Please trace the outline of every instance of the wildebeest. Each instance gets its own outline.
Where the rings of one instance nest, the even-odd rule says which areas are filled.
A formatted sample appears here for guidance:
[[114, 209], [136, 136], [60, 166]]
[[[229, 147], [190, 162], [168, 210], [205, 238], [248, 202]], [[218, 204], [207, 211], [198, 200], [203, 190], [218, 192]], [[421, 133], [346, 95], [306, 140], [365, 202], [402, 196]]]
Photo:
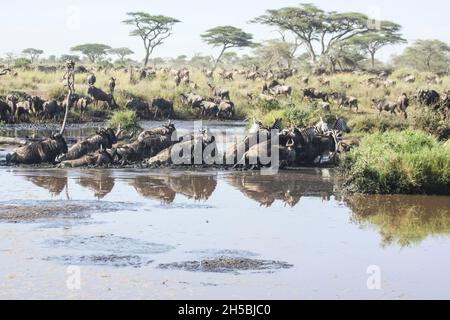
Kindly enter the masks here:
[[55, 164], [56, 158], [63, 154], [67, 153], [68, 151], [66, 142], [63, 136], [59, 134], [57, 134], [46, 140], [32, 143], [26, 146], [15, 149], [13, 153], [6, 156], [7, 163], [16, 164], [25, 164], [29, 165], [46, 163]]
[[183, 105], [188, 106], [189, 106], [193, 109], [200, 109], [202, 106], [202, 102], [206, 100], [202, 96], [192, 93], [185, 94], [181, 93], [180, 95], [181, 100]]
[[232, 71], [221, 70], [220, 72], [219, 70], [219, 75], [220, 77], [223, 81], [228, 80], [232, 81], [234, 80], [233, 73]]
[[8, 122], [11, 121], [12, 115], [11, 116], [11, 111], [9, 105], [5, 102], [0, 100], [0, 121], [4, 122]]
[[72, 168], [90, 166], [104, 166], [112, 164], [114, 161], [113, 156], [106, 150], [101, 149], [92, 154], [88, 154], [79, 158], [72, 160], [65, 160], [61, 162], [60, 167], [65, 168]]
[[[183, 137], [179, 139], [179, 142], [163, 150], [153, 157], [146, 161], [146, 164], [150, 166], [177, 165], [186, 165], [203, 164], [207, 162], [215, 162], [215, 157], [220, 158], [222, 157], [216, 153], [217, 148], [215, 138], [207, 129], [196, 134]], [[204, 152], [208, 148], [211, 152]]]
[[358, 101], [359, 100], [355, 97], [345, 95], [347, 94], [341, 93], [335, 93], [331, 95], [336, 99], [337, 104], [339, 108], [345, 107], [349, 107], [350, 111], [352, 111], [352, 108], [355, 108], [357, 112], [359, 108]]
[[80, 116], [83, 117], [86, 110], [88, 109], [89, 105], [93, 103], [93, 99], [90, 97], [80, 97], [76, 102], [74, 105], [75, 110], [79, 111], [80, 112]]
[[55, 100], [44, 102], [42, 114], [43, 118], [50, 119], [57, 119], [62, 116], [64, 112], [64, 108]]
[[213, 117], [217, 117], [219, 112], [219, 106], [217, 102], [213, 101], [203, 101], [201, 104], [201, 113], [203, 117], [209, 117], [210, 119]]
[[401, 113], [403, 113], [404, 116], [406, 120], [408, 116], [407, 113], [407, 109], [409, 106], [409, 100], [408, 96], [404, 93], [401, 94], [403, 95], [400, 95], [397, 101], [397, 107]]
[[329, 87], [331, 85], [331, 81], [327, 79], [319, 78], [318, 80], [321, 86], [325, 86]]
[[218, 109], [217, 118], [222, 119], [229, 119], [233, 117], [234, 113], [234, 104], [231, 100], [227, 99], [229, 100], [224, 100], [216, 101], [220, 103], [218, 103]]
[[146, 117], [150, 111], [150, 107], [149, 103], [140, 98], [134, 98], [129, 100], [126, 104], [126, 108], [135, 111], [139, 117]]
[[402, 80], [407, 83], [415, 83], [416, 81], [416, 77], [412, 75], [408, 75], [404, 77], [403, 76]]
[[89, 76], [88, 74], [87, 81], [88, 85], [90, 86], [94, 86], [96, 82], [96, 76], [94, 74], [90, 74]]
[[205, 68], [204, 69], [203, 67], [202, 72], [208, 79], [213, 79], [213, 71]]
[[436, 106], [439, 102], [440, 101], [440, 97], [439, 93], [434, 90], [419, 90], [416, 95], [416, 97], [420, 104], [425, 106], [432, 107]]
[[174, 142], [176, 134], [176, 130], [173, 124], [170, 123], [163, 127], [142, 132], [135, 141], [119, 146], [114, 150], [116, 159], [123, 164], [140, 162], [141, 161], [157, 155], [161, 151], [170, 147]]
[[84, 140], [77, 143], [70, 148], [64, 157], [64, 160], [73, 160], [78, 159], [84, 156], [95, 152], [101, 149], [112, 149], [113, 145], [117, 143], [117, 139], [116, 134], [113, 129], [109, 128], [107, 129], [101, 129], [94, 135]]
[[222, 89], [209, 83], [208, 84], [208, 85], [213, 95], [222, 99], [230, 100], [230, 94], [229, 90]]
[[169, 119], [174, 117], [174, 105], [172, 101], [169, 101], [163, 98], [155, 98], [157, 99], [153, 99], [151, 106], [155, 111], [154, 117], [156, 120], [156, 118], [159, 114], [161, 117]]
[[105, 93], [105, 92], [100, 89], [93, 86], [90, 86], [88, 90], [88, 95], [92, 97], [94, 101], [94, 103], [97, 107], [99, 101], [104, 102], [106, 102], [109, 108], [112, 109], [116, 107], [116, 103], [113, 96], [110, 94]]
[[325, 102], [327, 102], [329, 101], [328, 94], [324, 92], [322, 92], [316, 89], [312, 88], [305, 88], [307, 89], [303, 89], [303, 94], [305, 98], [314, 99], [321, 99]]
[[281, 80], [285, 80], [293, 76], [296, 72], [296, 70], [294, 69], [286, 69], [288, 70], [283, 70], [276, 73], [275, 73], [274, 77], [277, 79]]
[[372, 104], [372, 108], [378, 110], [380, 115], [384, 111], [389, 112], [392, 114], [396, 114], [397, 105], [396, 103], [388, 102], [387, 103], [386, 99], [373, 99], [371, 100]]

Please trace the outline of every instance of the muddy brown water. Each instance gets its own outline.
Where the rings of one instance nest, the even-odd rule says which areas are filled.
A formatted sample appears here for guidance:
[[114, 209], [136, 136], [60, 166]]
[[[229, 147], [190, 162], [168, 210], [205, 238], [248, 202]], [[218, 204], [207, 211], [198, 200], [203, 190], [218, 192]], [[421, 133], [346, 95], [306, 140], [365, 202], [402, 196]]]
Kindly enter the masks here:
[[[124, 169], [78, 169], [74, 170], [0, 167], [0, 298], [47, 299], [220, 299], [315, 299], [384, 299], [450, 298], [450, 255], [450, 197], [402, 196], [345, 196], [339, 192], [339, 179], [332, 169], [303, 169], [296, 171], [282, 171], [276, 176], [263, 175], [259, 172], [166, 169], [150, 170]], [[13, 136], [41, 136], [47, 133], [41, 129], [14, 128]], [[232, 130], [237, 136], [244, 133], [243, 126], [212, 123], [211, 128], [217, 131]], [[67, 134], [75, 138], [92, 133], [96, 128], [86, 126], [83, 132], [74, 127]], [[80, 288], [71, 286], [73, 267], [80, 272]], [[178, 123], [180, 130], [190, 131], [193, 127], [188, 123]], [[2, 146], [0, 159], [9, 149]]]

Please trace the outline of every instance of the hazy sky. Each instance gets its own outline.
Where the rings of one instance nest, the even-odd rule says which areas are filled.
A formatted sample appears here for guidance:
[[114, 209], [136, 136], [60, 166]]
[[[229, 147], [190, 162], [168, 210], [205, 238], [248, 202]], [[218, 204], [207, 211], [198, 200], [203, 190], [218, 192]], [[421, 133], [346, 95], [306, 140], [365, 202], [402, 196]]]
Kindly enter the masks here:
[[[56, 1], [44, 0], [36, 1], [15, 0], [1, 1], [0, 8], [3, 16], [0, 20], [1, 40], [1, 55], [7, 52], [18, 52], [27, 47], [42, 48], [46, 54], [59, 54], [69, 53], [70, 47], [78, 44], [91, 42], [104, 43], [114, 47], [129, 47], [136, 52], [135, 58], [142, 59], [144, 55], [143, 47], [139, 39], [128, 36], [130, 27], [121, 23], [128, 11], [145, 11], [152, 14], [160, 14], [172, 16], [183, 22], [175, 26], [173, 36], [154, 52], [154, 56], [173, 57], [183, 54], [191, 56], [195, 53], [210, 54], [217, 53], [201, 41], [200, 34], [209, 28], [221, 25], [231, 25], [243, 28], [245, 31], [253, 33], [257, 41], [276, 38], [277, 34], [272, 28], [247, 23], [253, 18], [264, 13], [266, 9], [274, 9], [286, 6], [297, 6], [302, 0], [189, 0], [131, 0], [127, 1], [109, 0], [62, 0]], [[450, 3], [442, 0], [361, 0], [333, 1], [317, 0], [304, 2], [311, 2], [326, 10], [363, 12], [377, 19], [390, 20], [402, 24], [405, 37], [409, 40], [437, 38], [450, 43], [450, 22], [448, 16]], [[385, 49], [379, 57], [385, 60], [392, 54], [401, 51], [401, 47]]]

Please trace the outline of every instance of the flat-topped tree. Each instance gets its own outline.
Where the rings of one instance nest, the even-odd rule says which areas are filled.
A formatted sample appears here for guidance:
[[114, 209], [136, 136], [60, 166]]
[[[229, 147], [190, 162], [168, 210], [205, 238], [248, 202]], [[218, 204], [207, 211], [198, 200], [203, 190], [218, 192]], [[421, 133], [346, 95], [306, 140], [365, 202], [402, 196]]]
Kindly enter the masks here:
[[44, 51], [40, 49], [31, 48], [27, 48], [22, 51], [22, 54], [27, 55], [32, 63], [34, 63], [39, 57], [41, 55], [45, 52]]
[[172, 35], [172, 31], [173, 25], [180, 22], [179, 20], [169, 17], [161, 15], [153, 15], [143, 12], [131, 12], [126, 15], [130, 18], [122, 22], [135, 27], [136, 28], [131, 31], [130, 36], [140, 37], [144, 44], [146, 55], [145, 54], [144, 66], [147, 66], [151, 55], [156, 47], [160, 46], [164, 41], [166, 39]]
[[119, 59], [121, 63], [124, 63], [126, 56], [128, 56], [134, 54], [134, 51], [126, 47], [123, 47], [119, 48], [114, 48], [109, 50], [108, 53], [114, 55], [116, 55]]
[[91, 43], [89, 44], [85, 44], [76, 46], [71, 48], [72, 53], [73, 52], [80, 52], [86, 56], [87, 56], [91, 63], [95, 63], [98, 59], [106, 55], [107, 55], [108, 50], [112, 48], [111, 47], [107, 45], [103, 44]]
[[255, 47], [256, 43], [252, 42], [253, 38], [252, 34], [244, 32], [243, 30], [232, 26], [219, 26], [208, 30], [203, 34], [201, 36], [206, 43], [215, 47], [221, 47], [222, 49], [218, 57], [215, 62], [214, 71], [220, 62], [226, 50], [233, 48]]
[[265, 14], [250, 21], [254, 23], [260, 23], [275, 27], [282, 31], [290, 31], [302, 42], [310, 57], [312, 62], [316, 63], [320, 55], [326, 55], [337, 42], [348, 40], [358, 35], [364, 34], [370, 31], [372, 26], [369, 22], [369, 18], [364, 14], [352, 12], [346, 13], [326, 12], [311, 4], [302, 4], [298, 7], [287, 7], [275, 10], [268, 10]]
[[400, 33], [401, 27], [400, 25], [389, 21], [380, 21], [379, 24], [380, 28], [369, 32], [365, 34], [357, 36], [351, 39], [351, 44], [352, 43], [358, 46], [365, 52], [370, 55], [372, 68], [376, 67], [375, 66], [375, 56], [378, 51], [385, 46], [399, 44], [403, 43], [407, 43], [407, 40], [403, 38]]

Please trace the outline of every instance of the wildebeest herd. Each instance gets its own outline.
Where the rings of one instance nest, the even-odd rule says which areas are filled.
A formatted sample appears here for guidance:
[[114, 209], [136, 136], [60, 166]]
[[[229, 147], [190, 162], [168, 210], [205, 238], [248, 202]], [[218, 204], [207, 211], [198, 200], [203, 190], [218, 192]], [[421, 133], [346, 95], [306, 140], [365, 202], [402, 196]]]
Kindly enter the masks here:
[[268, 156], [277, 159], [279, 167], [292, 167], [304, 165], [332, 164], [336, 153], [347, 151], [351, 145], [343, 139], [343, 135], [351, 131], [343, 118], [325, 120], [321, 119], [316, 125], [310, 128], [298, 128], [292, 127], [281, 130], [282, 125], [281, 120], [276, 120], [272, 127], [265, 127], [256, 121], [243, 140], [232, 145], [223, 152], [219, 152], [216, 137], [206, 128], [194, 133], [179, 138], [175, 126], [171, 121], [161, 127], [144, 130], [130, 138], [120, 141], [121, 130], [101, 129], [94, 135], [84, 140], [78, 142], [69, 148], [63, 136], [58, 134], [46, 140], [32, 143], [14, 150], [6, 159], [8, 164], [41, 164], [46, 163], [62, 167], [105, 166], [125, 166], [129, 165], [146, 167], [174, 165], [215, 165], [244, 168], [253, 168], [276, 165], [270, 161], [264, 161]]

